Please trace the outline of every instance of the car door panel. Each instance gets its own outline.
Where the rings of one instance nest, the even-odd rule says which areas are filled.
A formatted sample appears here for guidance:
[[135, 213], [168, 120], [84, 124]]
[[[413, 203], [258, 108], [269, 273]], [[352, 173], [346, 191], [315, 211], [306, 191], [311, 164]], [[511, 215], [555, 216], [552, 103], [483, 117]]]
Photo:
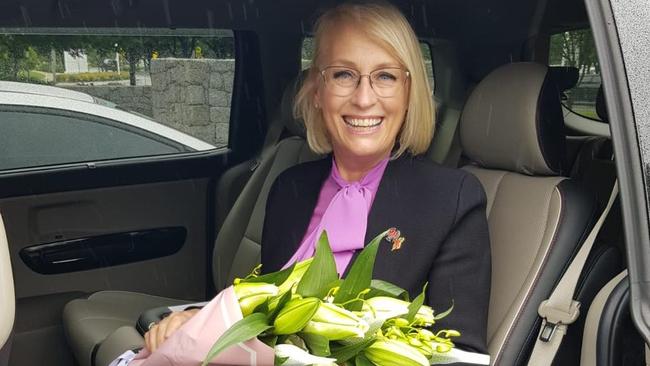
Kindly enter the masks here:
[[[206, 247], [206, 215], [207, 179], [202, 179], [98, 189], [20, 197], [1, 201], [0, 206], [6, 221], [18, 299], [70, 291], [90, 293], [100, 290], [115, 289], [152, 293], [163, 296], [197, 299], [204, 297], [206, 272], [204, 259]], [[187, 229], [187, 236], [184, 244], [176, 254], [155, 259], [85, 271], [46, 275], [38, 273], [28, 267], [20, 257], [20, 250], [35, 245], [79, 238], [91, 238], [109, 234], [131, 232], [164, 227], [181, 227]]]
[[[6, 224], [8, 241], [7, 252], [12, 264], [15, 287], [16, 315], [10, 364], [38, 364], [71, 365], [74, 361], [65, 343], [61, 319], [62, 309], [68, 301], [102, 290], [122, 290], [190, 300], [203, 300], [210, 287], [208, 278], [211, 272], [208, 266], [214, 238], [214, 183], [225, 167], [228, 150], [190, 154], [185, 156], [98, 162], [90, 168], [86, 163], [46, 170], [0, 175], [0, 211]], [[29, 267], [21, 257], [21, 251], [39, 245], [66, 242], [75, 243], [75, 239], [84, 239], [88, 242], [106, 242], [106, 238], [114, 238], [113, 244], [123, 253], [113, 254], [109, 249], [82, 252], [91, 256], [106, 255], [116, 260], [98, 258], [99, 268], [66, 270], [51, 274], [40, 273]], [[137, 235], [153, 231], [157, 234], [149, 238], [137, 261], [117, 265], [121, 255], [132, 256], [138, 244]], [[178, 234], [169, 228], [181, 229], [185, 237], [179, 248], [160, 255], [155, 250], [167, 241], [179, 241]], [[55, 259], [59, 261], [74, 260], [79, 251]], [[39, 343], [39, 352], [29, 352], [34, 345]]]

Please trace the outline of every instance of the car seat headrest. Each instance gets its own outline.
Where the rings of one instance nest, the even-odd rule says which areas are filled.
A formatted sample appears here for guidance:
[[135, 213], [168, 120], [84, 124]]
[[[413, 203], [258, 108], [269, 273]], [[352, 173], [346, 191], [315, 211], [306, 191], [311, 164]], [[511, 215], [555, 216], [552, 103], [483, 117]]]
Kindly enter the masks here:
[[571, 89], [577, 85], [579, 78], [579, 71], [577, 67], [565, 66], [551, 66], [548, 68], [551, 77], [556, 84], [558, 88], [561, 92]]
[[485, 168], [507, 170], [529, 175], [557, 175], [562, 174], [566, 146], [563, 120], [558, 88], [550, 77], [547, 66], [529, 62], [506, 64], [493, 71], [480, 82], [472, 92], [465, 105], [461, 119], [460, 135], [464, 154], [476, 164]]
[[294, 117], [293, 112], [293, 108], [296, 95], [302, 84], [302, 80], [307, 77], [308, 69], [301, 71], [295, 79], [288, 84], [282, 96], [281, 103], [281, 117], [284, 122], [285, 127], [292, 136], [299, 136], [306, 139], [306, 131], [302, 119]]

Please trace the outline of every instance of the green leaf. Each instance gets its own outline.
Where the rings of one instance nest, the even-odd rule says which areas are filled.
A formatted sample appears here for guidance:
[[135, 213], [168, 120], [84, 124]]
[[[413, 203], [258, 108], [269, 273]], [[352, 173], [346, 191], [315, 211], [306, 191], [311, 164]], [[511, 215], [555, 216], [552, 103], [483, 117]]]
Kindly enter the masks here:
[[329, 244], [326, 232], [324, 230], [318, 241], [314, 258], [310, 266], [300, 281], [297, 288], [296, 292], [304, 297], [312, 297], [323, 298], [327, 293], [329, 289], [327, 285], [338, 279], [335, 260]]
[[283, 357], [275, 356], [274, 359], [274, 365], [276, 366], [280, 366], [284, 364], [289, 358], [290, 357]]
[[208, 353], [201, 366], [205, 366], [220, 353], [231, 346], [251, 339], [256, 337], [273, 326], [269, 325], [265, 314], [258, 313], [254, 313], [234, 323], [228, 330], [226, 330], [212, 347]]
[[371, 291], [364, 297], [369, 298], [380, 296], [386, 296], [396, 298], [400, 298], [405, 301], [410, 301], [408, 292], [402, 288], [398, 286], [386, 281], [373, 279], [370, 286]]
[[269, 314], [268, 315], [268, 319], [269, 323], [274, 323], [275, 319], [280, 311], [292, 297], [292, 293], [291, 291], [287, 291], [282, 295], [281, 296], [276, 306], [273, 311]]
[[425, 283], [425, 284], [422, 291], [411, 303], [408, 307], [409, 312], [407, 313], [406, 318], [409, 322], [412, 322], [415, 318], [415, 316], [424, 302], [425, 298], [425, 294], [427, 286], [428, 283]]
[[377, 339], [373, 336], [368, 338], [361, 341], [346, 345], [330, 345], [331, 352], [331, 356], [337, 359], [337, 363], [342, 363], [348, 361], [354, 357], [373, 343]]
[[241, 282], [263, 282], [279, 286], [290, 276], [294, 269], [295, 263], [289, 267], [282, 270], [255, 277], [251, 277], [246, 279], [241, 279]]
[[454, 302], [452, 298], [452, 305], [445, 311], [441, 313], [434, 316], [435, 321], [436, 320], [438, 320], [442, 319], [448, 315], [452, 312], [454, 307]]
[[[335, 297], [334, 302], [339, 304], [344, 303], [357, 297], [360, 292], [370, 287], [377, 252], [380, 242], [388, 231], [385, 231], [376, 237], [362, 250], [353, 263], [349, 271], [347, 276], [341, 285]], [[359, 311], [362, 307], [362, 303], [358, 301], [354, 301], [345, 305], [346, 310]]]
[[276, 345], [278, 340], [278, 336], [276, 335], [267, 335], [269, 336], [259, 337], [258, 337], [260, 341], [264, 343], [268, 346], [272, 348]]
[[373, 363], [364, 355], [360, 353], [355, 358], [355, 365], [358, 366], [374, 366], [374, 363]]
[[329, 340], [325, 337], [321, 335], [309, 333], [299, 333], [300, 336], [304, 341], [309, 349], [310, 353], [316, 356], [322, 357], [326, 357], [331, 355]]
[[269, 302], [272, 297], [269, 297], [268, 299], [256, 307], [255, 308], [251, 314], [254, 313], [259, 313], [268, 314], [269, 312]]

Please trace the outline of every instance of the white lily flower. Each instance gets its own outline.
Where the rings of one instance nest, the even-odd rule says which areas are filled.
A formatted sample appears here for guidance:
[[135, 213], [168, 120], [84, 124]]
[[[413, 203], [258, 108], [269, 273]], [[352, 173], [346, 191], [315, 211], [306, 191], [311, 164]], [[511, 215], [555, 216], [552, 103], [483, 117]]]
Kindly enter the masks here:
[[288, 344], [277, 344], [274, 348], [276, 356], [280, 358], [288, 358], [282, 366], [293, 366], [316, 365], [335, 365], [336, 359], [332, 358], [320, 357], [312, 355], [306, 351], [296, 346]]
[[428, 360], [433, 364], [467, 363], [469, 364], [486, 365], [490, 365], [490, 356], [486, 354], [476, 353], [461, 350], [456, 348], [453, 348], [447, 352], [442, 353], [434, 352], [432, 357]]
[[[383, 321], [392, 318], [399, 317], [408, 313], [409, 302], [399, 299], [383, 296], [377, 296], [366, 300], [363, 306], [362, 311], [366, 313], [374, 314], [375, 318]], [[425, 325], [430, 325], [434, 323], [433, 309], [426, 305], [422, 305], [415, 316], [415, 321]]]

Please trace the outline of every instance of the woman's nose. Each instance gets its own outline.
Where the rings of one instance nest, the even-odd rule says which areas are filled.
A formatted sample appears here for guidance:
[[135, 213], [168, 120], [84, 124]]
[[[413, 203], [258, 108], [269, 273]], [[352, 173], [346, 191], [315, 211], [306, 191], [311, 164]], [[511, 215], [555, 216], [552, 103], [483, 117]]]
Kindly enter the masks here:
[[359, 84], [352, 96], [352, 102], [362, 108], [366, 108], [375, 104], [377, 100], [377, 96], [374, 91], [371, 85], [369, 76], [362, 75], [360, 79]]

